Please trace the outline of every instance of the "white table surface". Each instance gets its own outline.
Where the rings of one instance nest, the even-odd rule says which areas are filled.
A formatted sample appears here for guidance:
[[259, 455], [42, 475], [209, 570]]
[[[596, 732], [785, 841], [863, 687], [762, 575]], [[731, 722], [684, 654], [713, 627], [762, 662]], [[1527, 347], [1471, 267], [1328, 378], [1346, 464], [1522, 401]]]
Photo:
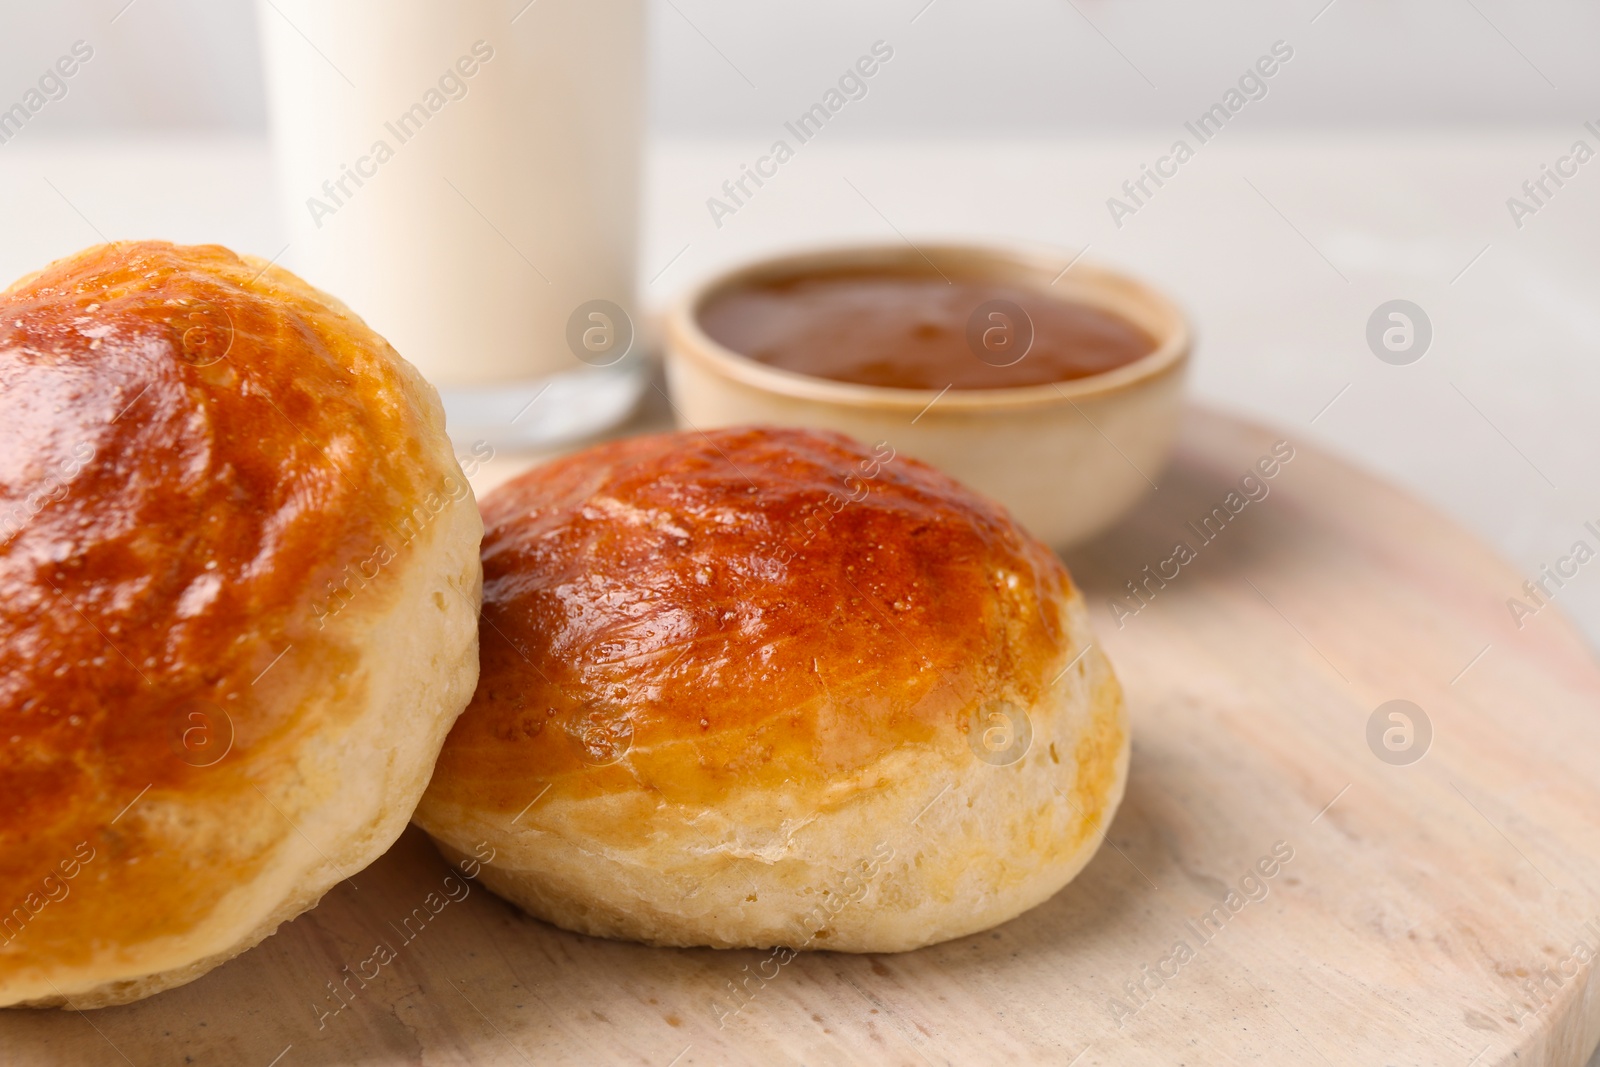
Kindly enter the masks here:
[[[1091, 142], [826, 142], [809, 143], [737, 214], [716, 228], [704, 201], [767, 141], [653, 144], [646, 183], [646, 221], [639, 271], [645, 306], [658, 307], [707, 271], [771, 248], [833, 240], [972, 236], [1090, 248], [1089, 256], [1137, 271], [1170, 290], [1193, 314], [1200, 341], [1191, 386], [1196, 398], [1279, 427], [1286, 437], [1327, 447], [1409, 488], [1484, 537], [1530, 577], [1587, 535], [1584, 520], [1600, 520], [1600, 262], [1592, 246], [1600, 224], [1600, 165], [1583, 170], [1518, 231], [1504, 201], [1585, 131], [1554, 128], [1520, 132], [1310, 136], [1261, 140], [1231, 133], [1206, 146], [1138, 213], [1116, 228], [1104, 201], [1171, 141], [1169, 131]], [[68, 142], [39, 139], [0, 146], [0, 195], [7, 207], [0, 276], [14, 277], [103, 237], [214, 241], [271, 258], [284, 248], [267, 144], [254, 138]], [[1409, 367], [1383, 364], [1367, 349], [1363, 330], [1373, 308], [1392, 297], [1413, 300], [1431, 316], [1435, 339], [1425, 358]], [[1556, 603], [1600, 643], [1599, 563], [1561, 588]]]

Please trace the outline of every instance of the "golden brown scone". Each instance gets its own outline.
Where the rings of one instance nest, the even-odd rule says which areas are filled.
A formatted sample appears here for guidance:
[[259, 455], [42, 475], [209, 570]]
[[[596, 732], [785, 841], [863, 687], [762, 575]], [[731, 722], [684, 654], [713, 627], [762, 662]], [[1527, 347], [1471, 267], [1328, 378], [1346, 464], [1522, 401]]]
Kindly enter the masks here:
[[1091, 638], [1084, 602], [1059, 561], [997, 507], [924, 464], [829, 433], [767, 428], [659, 435], [606, 444], [535, 469], [486, 498], [481, 684], [449, 738], [416, 820], [453, 860], [494, 848], [483, 883], [536, 916], [581, 933], [678, 946], [822, 948], [858, 952], [900, 951], [982, 930], [1038, 904], [1059, 890], [1092, 857], [1123, 793], [1130, 742], [1119, 686]]
[[284, 271], [217, 247], [115, 242], [55, 263], [0, 294], [0, 1004], [96, 1006], [126, 1002], [193, 979], [258, 942], [383, 852], [404, 828], [448, 730], [476, 686], [480, 517], [448, 443], [435, 390], [348, 309]]

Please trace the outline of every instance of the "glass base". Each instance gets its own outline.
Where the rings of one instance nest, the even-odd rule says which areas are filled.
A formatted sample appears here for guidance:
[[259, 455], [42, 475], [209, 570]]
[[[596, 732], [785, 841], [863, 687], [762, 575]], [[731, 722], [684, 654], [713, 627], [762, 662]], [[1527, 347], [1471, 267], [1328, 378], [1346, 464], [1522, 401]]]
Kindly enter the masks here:
[[456, 445], [468, 447], [479, 442], [509, 449], [540, 449], [554, 447], [603, 432], [626, 420], [633, 413], [648, 383], [648, 369], [644, 361], [629, 361], [628, 365], [605, 368], [584, 368], [539, 379], [482, 386], [440, 388], [449, 436]]

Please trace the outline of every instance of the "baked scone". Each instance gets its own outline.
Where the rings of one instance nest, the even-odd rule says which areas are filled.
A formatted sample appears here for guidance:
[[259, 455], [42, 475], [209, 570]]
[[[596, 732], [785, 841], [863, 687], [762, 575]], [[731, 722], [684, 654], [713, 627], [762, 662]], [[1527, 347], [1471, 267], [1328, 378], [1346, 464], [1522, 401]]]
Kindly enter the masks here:
[[994, 505], [928, 466], [829, 432], [735, 429], [636, 438], [603, 445], [532, 470], [486, 497], [480, 687], [450, 736], [415, 819], [453, 861], [494, 850], [481, 881], [535, 916], [582, 933], [662, 945], [900, 951], [971, 933], [1007, 920], [1053, 895], [1094, 855], [1124, 791], [1130, 740], [1119, 685], [1092, 639], [1084, 602], [1057, 558]]
[[0, 1005], [92, 1007], [126, 1002], [190, 980], [255, 944], [382, 853], [406, 826], [448, 730], [476, 687], [481, 518], [447, 440], [436, 392], [350, 310], [286, 272], [219, 247], [114, 242], [57, 262], [0, 293]]

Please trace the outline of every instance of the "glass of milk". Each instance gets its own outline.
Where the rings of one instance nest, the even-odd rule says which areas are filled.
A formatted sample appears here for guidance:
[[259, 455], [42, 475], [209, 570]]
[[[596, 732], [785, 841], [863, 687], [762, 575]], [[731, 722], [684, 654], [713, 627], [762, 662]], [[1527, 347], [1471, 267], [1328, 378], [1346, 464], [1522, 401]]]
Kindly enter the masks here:
[[644, 0], [258, 0], [280, 187], [291, 227], [280, 262], [348, 304], [441, 390], [455, 441], [545, 447], [597, 432], [629, 416], [647, 380], [633, 303], [644, 62]]

